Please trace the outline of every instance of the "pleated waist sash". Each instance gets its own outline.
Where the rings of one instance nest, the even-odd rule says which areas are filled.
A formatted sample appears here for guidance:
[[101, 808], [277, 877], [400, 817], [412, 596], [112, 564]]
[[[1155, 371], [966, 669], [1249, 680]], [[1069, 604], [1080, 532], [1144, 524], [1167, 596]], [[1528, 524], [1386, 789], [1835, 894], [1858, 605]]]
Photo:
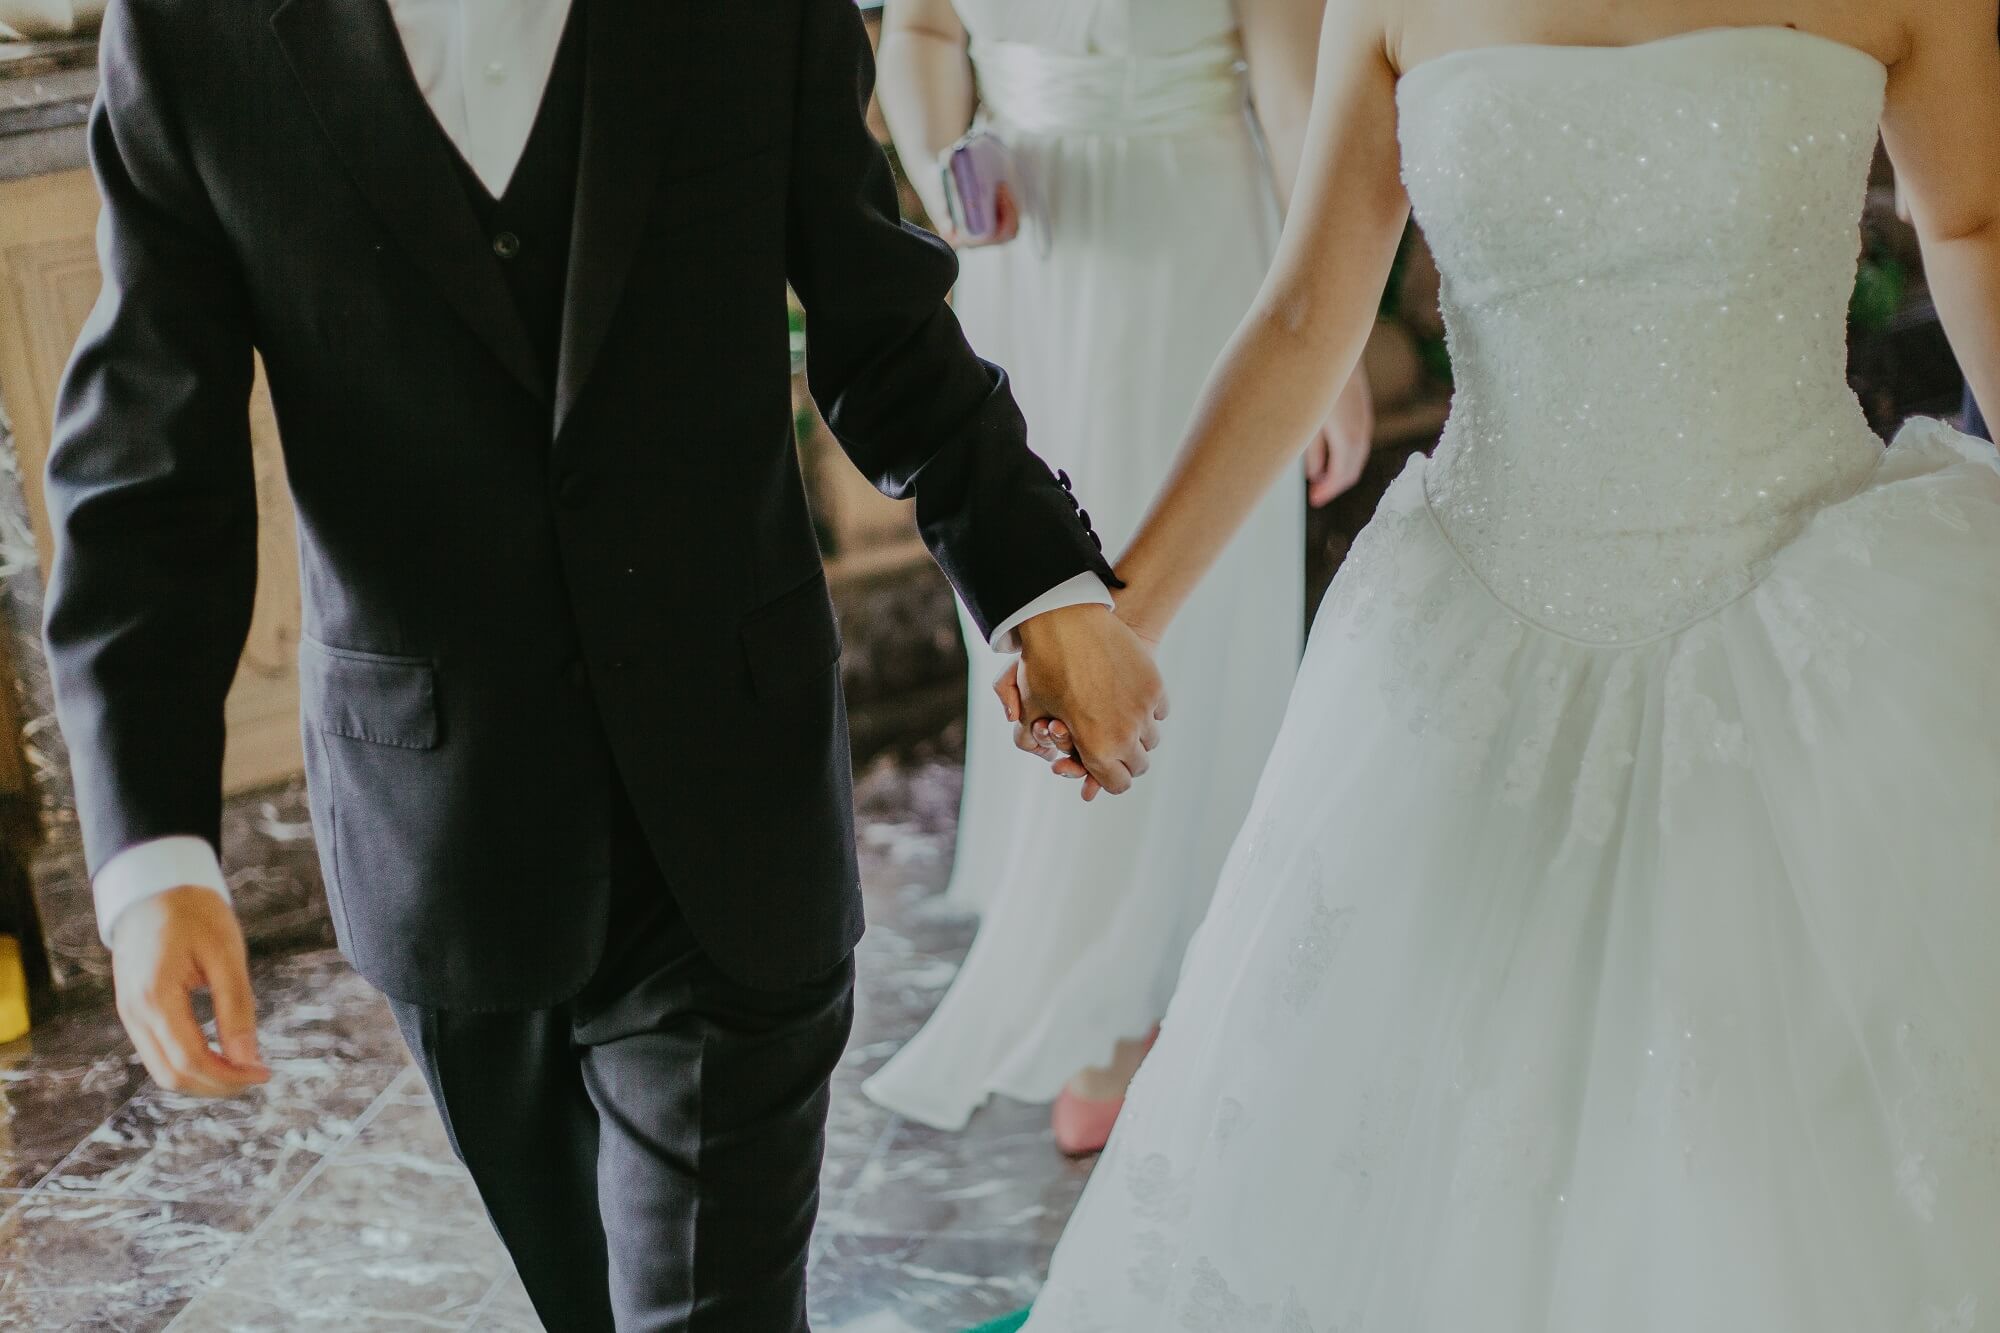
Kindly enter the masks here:
[[1234, 34], [1187, 51], [1169, 55], [1073, 55], [1016, 42], [974, 41], [971, 52], [986, 116], [1030, 134], [1120, 136], [1182, 133], [1205, 129], [1242, 115], [1247, 99], [1244, 56]]

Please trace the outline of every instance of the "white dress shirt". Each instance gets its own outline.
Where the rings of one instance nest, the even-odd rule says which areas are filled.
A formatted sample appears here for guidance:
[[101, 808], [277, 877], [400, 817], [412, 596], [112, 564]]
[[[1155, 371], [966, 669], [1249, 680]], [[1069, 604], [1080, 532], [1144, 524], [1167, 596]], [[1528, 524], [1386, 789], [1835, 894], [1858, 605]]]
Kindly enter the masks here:
[[[540, 107], [570, 10], [570, 0], [387, 0], [415, 79], [437, 121], [489, 192], [503, 194], [525, 149]], [[93, 885], [100, 930], [108, 946], [118, 915], [136, 902], [176, 887], [202, 887], [229, 897], [215, 848], [199, 836], [172, 836], [137, 844], [114, 855], [98, 872]], [[998, 652], [1018, 651], [1015, 629], [1027, 619], [1065, 606], [1113, 603], [1105, 584], [1096, 575], [1084, 572], [1044, 594], [996, 627], [990, 645]]]

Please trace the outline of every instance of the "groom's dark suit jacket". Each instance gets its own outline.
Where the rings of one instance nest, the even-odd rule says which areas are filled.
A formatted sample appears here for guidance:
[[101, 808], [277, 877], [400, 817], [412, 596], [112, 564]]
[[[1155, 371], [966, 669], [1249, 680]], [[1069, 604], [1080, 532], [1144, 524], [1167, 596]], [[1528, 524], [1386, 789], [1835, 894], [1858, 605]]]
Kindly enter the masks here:
[[1068, 494], [1030, 452], [1003, 376], [970, 353], [944, 300], [956, 268], [944, 245], [900, 223], [890, 174], [862, 119], [871, 61], [852, 0], [588, 0], [576, 81], [579, 129], [535, 168], [575, 173], [566, 258], [524, 281], [541, 231], [498, 233], [415, 85], [383, 0], [113, 0], [90, 144], [106, 202], [100, 237], [106, 287], [65, 380], [47, 491], [58, 536], [47, 632], [92, 867], [146, 838], [217, 834], [224, 698], [248, 627], [256, 553], [246, 406], [255, 348], [267, 369], [298, 515], [304, 588], [303, 709], [315, 826], [343, 947], [391, 995], [443, 1008], [530, 1008], [564, 999], [589, 976], [604, 942], [613, 811], [628, 798], [689, 923], [720, 966], [753, 983], [784, 984], [837, 966], [860, 932], [839, 644], [792, 440], [786, 282], [809, 314], [811, 389], [853, 460], [890, 495], [916, 495], [920, 529], [983, 627], [1082, 570], [1110, 574]]

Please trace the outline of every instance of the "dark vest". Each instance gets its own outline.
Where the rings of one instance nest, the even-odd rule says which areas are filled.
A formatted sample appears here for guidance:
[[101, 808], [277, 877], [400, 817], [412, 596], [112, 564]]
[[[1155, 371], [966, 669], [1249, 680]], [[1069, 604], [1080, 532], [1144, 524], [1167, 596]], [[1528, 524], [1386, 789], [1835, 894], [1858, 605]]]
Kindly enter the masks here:
[[499, 267], [550, 383], [556, 380], [578, 171], [583, 110], [585, 0], [575, 0], [529, 140], [503, 195], [496, 199], [454, 147], [451, 158], [491, 249], [488, 261]]

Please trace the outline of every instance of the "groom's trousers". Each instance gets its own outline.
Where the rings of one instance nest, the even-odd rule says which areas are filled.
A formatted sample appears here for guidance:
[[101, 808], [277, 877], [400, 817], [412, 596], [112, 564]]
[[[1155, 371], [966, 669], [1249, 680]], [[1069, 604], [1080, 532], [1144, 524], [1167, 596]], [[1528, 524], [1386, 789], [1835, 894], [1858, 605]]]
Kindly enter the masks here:
[[580, 994], [555, 1008], [519, 1012], [456, 1012], [390, 1001], [400, 1026], [427, 1079], [454, 1149], [469, 1171], [546, 1327], [557, 1333], [804, 1333], [806, 1256], [817, 1207], [830, 1077], [844, 1049], [852, 1019], [853, 963], [803, 986], [769, 991], [741, 985], [717, 970], [691, 935], [627, 812], [621, 811], [613, 916], [602, 966]]

